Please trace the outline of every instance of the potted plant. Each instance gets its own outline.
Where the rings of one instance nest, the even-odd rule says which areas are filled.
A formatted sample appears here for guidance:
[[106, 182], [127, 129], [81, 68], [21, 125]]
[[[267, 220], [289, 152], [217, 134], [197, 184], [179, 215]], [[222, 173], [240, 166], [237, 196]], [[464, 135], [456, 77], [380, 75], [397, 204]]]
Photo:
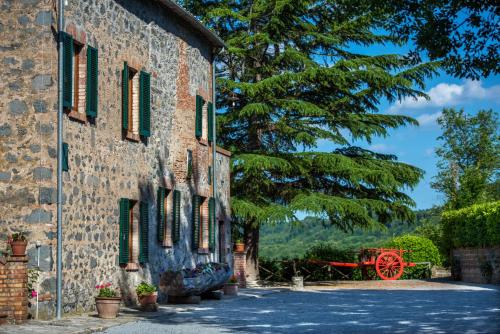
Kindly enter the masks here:
[[20, 233], [14, 233], [9, 237], [8, 242], [11, 248], [12, 252], [12, 256], [25, 256], [26, 254], [27, 241], [26, 237], [23, 232], [18, 232]]
[[233, 274], [225, 284], [223, 288], [224, 295], [230, 295], [234, 296], [238, 295], [238, 280], [236, 276], [234, 275]]
[[149, 305], [153, 305], [156, 304], [157, 298], [157, 288], [155, 285], [142, 281], [136, 288], [136, 292], [140, 303], [142, 307], [145, 307]]
[[245, 245], [242, 238], [237, 238], [235, 242], [235, 252], [244, 252], [245, 250]]
[[95, 299], [97, 311], [100, 318], [107, 319], [112, 319], [117, 317], [119, 310], [121, 299], [118, 294], [115, 290], [111, 288], [112, 283], [108, 283], [104, 284], [95, 286], [98, 291], [98, 295]]

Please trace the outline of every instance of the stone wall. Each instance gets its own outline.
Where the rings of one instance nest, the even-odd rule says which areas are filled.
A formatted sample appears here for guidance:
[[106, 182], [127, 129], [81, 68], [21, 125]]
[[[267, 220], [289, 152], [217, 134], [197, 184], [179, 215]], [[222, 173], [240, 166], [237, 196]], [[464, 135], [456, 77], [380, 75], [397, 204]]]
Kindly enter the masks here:
[[465, 282], [478, 283], [487, 283], [500, 284], [500, 247], [495, 247], [491, 248], [464, 248], [454, 249], [452, 255], [452, 275], [455, 279], [459, 279]]
[[[69, 171], [63, 173], [64, 204], [63, 209], [63, 299], [65, 313], [93, 309], [94, 285], [104, 281], [111, 281], [119, 285], [125, 298], [134, 301], [134, 286], [143, 279], [157, 283], [162, 270], [194, 266], [198, 262], [223, 260], [231, 261], [230, 251], [225, 259], [219, 259], [218, 253], [200, 254], [191, 251], [191, 200], [193, 195], [212, 196], [212, 186], [207, 183], [208, 166], [212, 165], [212, 145], [194, 137], [195, 95], [202, 95], [207, 102], [211, 100], [211, 72], [212, 50], [205, 40], [155, 1], [74, 0], [68, 3], [65, 12], [66, 31], [83, 44], [97, 48], [99, 53], [99, 78], [98, 115], [94, 123], [86, 119], [83, 113], [64, 115], [64, 140], [69, 146]], [[56, 10], [51, 0], [23, 0], [19, 1], [3, 1], [0, 16], [0, 58], [5, 67], [0, 84], [0, 204], [2, 212], [0, 230], [4, 240], [7, 234], [20, 230], [28, 231], [30, 264], [35, 266], [36, 240], [41, 243], [41, 293], [55, 292], [55, 272], [56, 148], [57, 53], [55, 37]], [[121, 133], [121, 71], [125, 60], [135, 68], [151, 72], [151, 136], [146, 143], [123, 140]], [[121, 197], [143, 201], [149, 203], [149, 264], [140, 267], [137, 272], [128, 272], [118, 266], [119, 201]], [[160, 186], [182, 191], [181, 241], [173, 247], [165, 248], [157, 242], [157, 225], [156, 190]], [[217, 157], [217, 219], [225, 221], [225, 242], [230, 243], [229, 172], [229, 153], [221, 150]], [[194, 152], [194, 177], [186, 180], [186, 154], [188, 148]], [[41, 314], [52, 315], [53, 301], [49, 301]], [[84, 111], [82, 102], [78, 111]]]

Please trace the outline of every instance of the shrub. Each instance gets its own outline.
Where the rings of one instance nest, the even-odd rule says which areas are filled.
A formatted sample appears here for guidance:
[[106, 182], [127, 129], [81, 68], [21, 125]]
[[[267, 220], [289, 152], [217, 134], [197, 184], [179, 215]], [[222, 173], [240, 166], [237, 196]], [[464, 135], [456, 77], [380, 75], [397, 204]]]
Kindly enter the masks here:
[[[404, 254], [404, 262], [429, 262], [433, 265], [441, 265], [441, 259], [439, 251], [432, 241], [426, 238], [412, 235], [404, 235], [393, 239], [385, 247], [408, 250], [412, 252]], [[424, 265], [418, 265], [415, 267], [408, 267], [404, 269], [403, 279], [418, 279], [430, 277], [430, 272], [428, 266]]]
[[444, 212], [442, 216], [443, 230], [444, 238], [447, 251], [455, 248], [464, 247], [487, 247], [500, 245], [500, 201], [478, 204], [457, 210]]
[[143, 296], [147, 296], [151, 295], [157, 291], [157, 287], [155, 285], [142, 281], [136, 288], [136, 292], [139, 297]]

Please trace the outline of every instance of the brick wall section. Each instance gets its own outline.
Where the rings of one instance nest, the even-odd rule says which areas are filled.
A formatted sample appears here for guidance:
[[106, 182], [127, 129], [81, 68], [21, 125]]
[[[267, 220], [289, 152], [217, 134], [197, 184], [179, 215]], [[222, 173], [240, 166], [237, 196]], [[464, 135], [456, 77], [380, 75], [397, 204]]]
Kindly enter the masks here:
[[[465, 282], [478, 283], [482, 284], [487, 283], [500, 284], [500, 247], [495, 247], [491, 248], [461, 248], [453, 250], [453, 260], [452, 262], [455, 267], [452, 272], [457, 269], [460, 272], [461, 280]], [[491, 280], [485, 269], [485, 268], [485, 267], [491, 266], [492, 270]], [[459, 268], [455, 268], [459, 265]]]
[[28, 311], [27, 283], [28, 279], [27, 274], [27, 257], [8, 257], [5, 264], [0, 263], [0, 315], [2, 314], [7, 315], [7, 320], [16, 323], [22, 323], [27, 319]]
[[233, 257], [233, 262], [234, 260], [233, 266], [234, 274], [237, 275], [238, 280], [239, 284], [239, 287], [244, 288], [246, 288], [246, 252], [234, 252]]

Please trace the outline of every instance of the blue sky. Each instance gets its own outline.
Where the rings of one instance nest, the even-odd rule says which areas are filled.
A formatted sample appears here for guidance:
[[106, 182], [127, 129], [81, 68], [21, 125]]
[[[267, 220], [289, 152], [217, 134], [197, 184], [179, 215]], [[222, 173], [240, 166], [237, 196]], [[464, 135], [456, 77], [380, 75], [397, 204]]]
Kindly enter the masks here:
[[[448, 107], [462, 108], [468, 113], [474, 114], [481, 109], [492, 109], [498, 111], [500, 104], [500, 76], [492, 76], [486, 79], [475, 81], [454, 78], [442, 72], [438, 76], [427, 80], [425, 90], [430, 97], [430, 101], [409, 99], [392, 104], [381, 102], [380, 111], [384, 113], [402, 114], [410, 116], [418, 120], [421, 125], [401, 128], [391, 131], [389, 137], [373, 139], [371, 144], [364, 142], [357, 142], [356, 145], [373, 150], [377, 152], [395, 154], [399, 160], [421, 168], [426, 172], [423, 179], [415, 189], [407, 191], [417, 203], [417, 209], [425, 209], [443, 203], [444, 198], [429, 186], [433, 176], [437, 174], [436, 164], [438, 160], [433, 150], [439, 145], [437, 138], [440, 134], [440, 129], [436, 121], [442, 109]], [[317, 149], [326, 151], [332, 150], [333, 146], [325, 141]]]

